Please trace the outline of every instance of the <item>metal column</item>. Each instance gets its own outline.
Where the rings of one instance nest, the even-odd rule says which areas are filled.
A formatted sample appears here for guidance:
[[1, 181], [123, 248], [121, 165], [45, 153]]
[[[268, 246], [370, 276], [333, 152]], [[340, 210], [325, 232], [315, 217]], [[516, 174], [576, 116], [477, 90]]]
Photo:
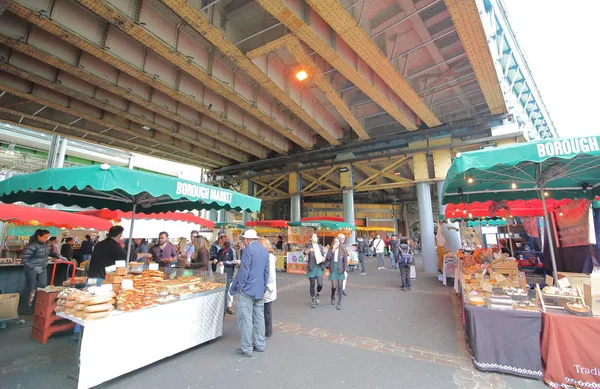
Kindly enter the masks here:
[[225, 210], [223, 209], [222, 209], [218, 211], [217, 216], [217, 221], [220, 222], [224, 223], [227, 222], [227, 215]]
[[301, 194], [291, 195], [291, 212], [290, 221], [300, 221], [301, 219]]
[[52, 137], [48, 153], [48, 156], [46, 164], [46, 169], [50, 169], [54, 167], [56, 159], [56, 156], [60, 139], [61, 138], [57, 135], [55, 133]]
[[437, 273], [437, 255], [434, 236], [434, 225], [430, 184], [427, 182], [420, 182], [416, 184], [416, 188], [419, 214], [421, 245], [421, 249], [424, 266], [424, 271], [427, 273]]
[[[445, 238], [446, 242], [445, 248], [452, 252], [456, 252], [461, 246], [461, 240], [460, 236], [459, 223], [455, 222], [453, 223], [446, 223], [443, 227], [442, 232]], [[446, 205], [442, 205], [443, 191], [444, 181], [439, 181], [436, 183], [437, 187], [439, 210], [440, 216], [445, 214]]]
[[134, 169], [134, 162], [135, 158], [134, 155], [131, 155], [129, 158], [128, 165], [128, 169]]
[[300, 175], [297, 173], [290, 173], [289, 177], [290, 183], [289, 187], [290, 187], [291, 200], [290, 209], [290, 221], [298, 222], [301, 221], [301, 188], [302, 184]]
[[[354, 199], [354, 189], [345, 189], [343, 192], [343, 212], [344, 222], [349, 223], [353, 225], [355, 224]], [[353, 244], [356, 240], [356, 231], [353, 230], [348, 240], [348, 244]]]
[[62, 168], [64, 165], [65, 158], [66, 156], [66, 152], [68, 144], [68, 139], [63, 137], [62, 137], [60, 142], [60, 146], [58, 151], [58, 155], [56, 160], [54, 164], [54, 167], [58, 168]]
[[[242, 220], [244, 224], [247, 222], [252, 221], [253, 217], [251, 212], [242, 211]], [[247, 195], [252, 196], [254, 196], [254, 182], [248, 180], [247, 187]]]
[[217, 211], [215, 210], [209, 210], [208, 214], [208, 218], [210, 221], [217, 222]]

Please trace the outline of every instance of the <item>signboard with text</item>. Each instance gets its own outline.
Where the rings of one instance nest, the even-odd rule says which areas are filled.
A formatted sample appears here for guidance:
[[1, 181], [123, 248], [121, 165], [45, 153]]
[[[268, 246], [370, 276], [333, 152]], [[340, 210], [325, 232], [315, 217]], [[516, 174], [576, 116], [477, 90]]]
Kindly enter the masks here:
[[310, 239], [315, 230], [311, 227], [288, 227], [288, 243], [293, 244], [304, 245], [310, 242]]

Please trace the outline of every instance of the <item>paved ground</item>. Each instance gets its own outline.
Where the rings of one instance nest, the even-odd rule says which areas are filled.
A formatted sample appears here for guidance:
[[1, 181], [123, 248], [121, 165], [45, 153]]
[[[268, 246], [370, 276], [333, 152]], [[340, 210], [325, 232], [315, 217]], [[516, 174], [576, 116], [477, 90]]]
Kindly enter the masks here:
[[[351, 273], [342, 312], [328, 303], [330, 291], [326, 282], [320, 307], [311, 310], [307, 279], [301, 276], [278, 273], [278, 299], [274, 304], [275, 333], [268, 342], [266, 352], [250, 359], [240, 358], [233, 353], [240, 340], [234, 316], [227, 316], [221, 338], [102, 385], [103, 389], [171, 388], [175, 389], [202, 388], [281, 388], [290, 389], [345, 388], [496, 389], [537, 389], [546, 387], [542, 382], [505, 375], [481, 373], [474, 369], [466, 347], [456, 299], [449, 288], [443, 288], [437, 280], [420, 273], [411, 293], [403, 293], [398, 289], [399, 273], [392, 270], [371, 270], [366, 277]], [[66, 377], [75, 371], [76, 343], [71, 335], [58, 336], [50, 339], [46, 346], [29, 339], [30, 321], [20, 327], [11, 322], [8, 330], [0, 332], [0, 388], [39, 389], [76, 388], [76, 383]], [[369, 269], [376, 269], [372, 259], [368, 263]]]

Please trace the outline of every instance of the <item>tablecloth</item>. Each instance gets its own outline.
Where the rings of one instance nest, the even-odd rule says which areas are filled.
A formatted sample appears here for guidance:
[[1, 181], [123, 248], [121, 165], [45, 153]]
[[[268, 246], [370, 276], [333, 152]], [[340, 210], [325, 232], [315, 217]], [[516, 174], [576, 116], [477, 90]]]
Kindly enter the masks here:
[[492, 371], [539, 379], [542, 379], [542, 365], [540, 349], [540, 337], [542, 321], [541, 313], [535, 312], [490, 309], [486, 307], [478, 307], [465, 304], [465, 332], [475, 366], [480, 370], [487, 371]]
[[591, 317], [581, 317], [567, 313], [551, 311], [543, 314], [543, 327], [541, 351], [545, 369], [544, 380], [550, 387], [561, 388], [563, 384], [576, 385], [581, 388], [589, 388], [596, 389], [600, 388], [600, 319]]

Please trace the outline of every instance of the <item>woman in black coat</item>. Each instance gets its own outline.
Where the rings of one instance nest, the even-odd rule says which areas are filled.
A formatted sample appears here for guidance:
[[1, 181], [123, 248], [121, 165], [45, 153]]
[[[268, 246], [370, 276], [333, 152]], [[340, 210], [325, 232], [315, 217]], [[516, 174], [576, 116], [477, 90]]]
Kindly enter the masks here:
[[[311, 238], [311, 243], [307, 243], [304, 253], [307, 258], [307, 277], [309, 278], [310, 284], [309, 289], [312, 301], [311, 308], [315, 308], [320, 303], [319, 299], [320, 293], [323, 287], [323, 279], [325, 260], [323, 246], [318, 243], [318, 238], [317, 234], [313, 234]], [[317, 284], [316, 295], [315, 292], [315, 281]]]
[[335, 294], [337, 288], [338, 294], [337, 310], [341, 310], [341, 305], [343, 293], [343, 281], [345, 278], [345, 273], [348, 269], [348, 254], [344, 247], [341, 244], [339, 239], [335, 238], [332, 245], [332, 249], [327, 252], [326, 259], [326, 268], [330, 269], [330, 274], [329, 278], [331, 282], [331, 304], [336, 305]]

